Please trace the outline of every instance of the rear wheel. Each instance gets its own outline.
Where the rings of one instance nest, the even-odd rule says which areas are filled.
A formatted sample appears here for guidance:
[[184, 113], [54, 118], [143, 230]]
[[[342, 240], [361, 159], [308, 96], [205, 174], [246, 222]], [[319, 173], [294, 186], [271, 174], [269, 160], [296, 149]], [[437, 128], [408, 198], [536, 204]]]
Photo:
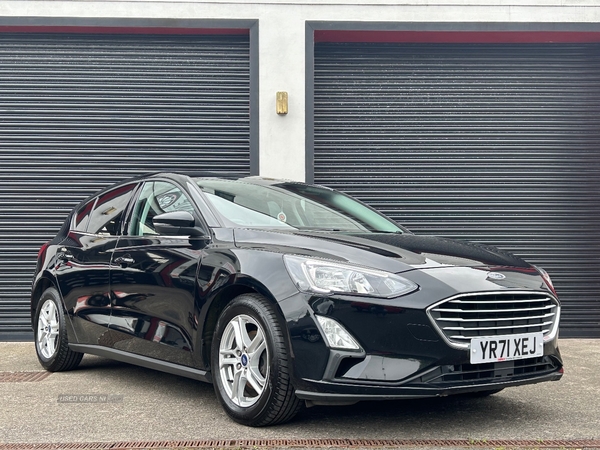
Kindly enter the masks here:
[[38, 303], [35, 318], [35, 338], [36, 352], [40, 363], [46, 370], [53, 371], [63, 371], [75, 369], [83, 357], [83, 353], [74, 352], [69, 348], [63, 307], [58, 291], [54, 288], [48, 288], [42, 295]]
[[295, 395], [290, 379], [290, 371], [288, 354], [282, 330], [277, 320], [273, 306], [263, 297], [257, 294], [243, 294], [232, 301], [222, 312], [217, 323], [212, 344], [211, 359], [214, 386], [217, 397], [227, 414], [238, 423], [251, 426], [265, 426], [284, 422], [293, 418], [301, 407], [301, 402]]

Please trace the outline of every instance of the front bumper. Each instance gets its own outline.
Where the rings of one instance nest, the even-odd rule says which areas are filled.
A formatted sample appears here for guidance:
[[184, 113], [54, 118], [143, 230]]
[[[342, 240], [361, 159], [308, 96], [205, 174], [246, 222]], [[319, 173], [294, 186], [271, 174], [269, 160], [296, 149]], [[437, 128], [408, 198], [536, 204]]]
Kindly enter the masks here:
[[[425, 309], [405, 307], [399, 302], [388, 301], [384, 304], [357, 302], [356, 298], [304, 297], [300, 294], [281, 304], [287, 319], [294, 365], [293, 378], [297, 396], [314, 404], [346, 404], [364, 400], [434, 397], [465, 393], [496, 390], [512, 386], [559, 380], [562, 376], [562, 361], [555, 337], [544, 343], [544, 355], [537, 358], [481, 364], [470, 364], [469, 350], [452, 347], [436, 330]], [[361, 345], [361, 351], [345, 351], [330, 349], [323, 340], [315, 319], [314, 314], [322, 314], [337, 320]]]
[[444, 386], [407, 383], [401, 386], [363, 385], [343, 384], [325, 381], [314, 381], [304, 380], [303, 387], [296, 390], [296, 396], [301, 399], [310, 401], [316, 405], [352, 404], [360, 401], [375, 400], [413, 399], [435, 397], [442, 397], [451, 395], [472, 393], [502, 389], [507, 387], [538, 383], [548, 381], [558, 381], [562, 376], [562, 368], [544, 374], [532, 376], [519, 376], [503, 379], [481, 381], [476, 383], [469, 383]]

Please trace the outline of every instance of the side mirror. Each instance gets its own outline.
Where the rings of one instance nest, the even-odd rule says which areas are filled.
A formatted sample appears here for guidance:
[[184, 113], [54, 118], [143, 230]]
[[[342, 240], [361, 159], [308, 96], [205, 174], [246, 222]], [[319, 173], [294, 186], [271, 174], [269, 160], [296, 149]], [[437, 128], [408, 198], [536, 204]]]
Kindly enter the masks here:
[[195, 220], [191, 213], [187, 211], [175, 211], [156, 215], [152, 220], [155, 229], [160, 235], [183, 236], [191, 236], [196, 237], [205, 236], [205, 234], [200, 228], [196, 227]]

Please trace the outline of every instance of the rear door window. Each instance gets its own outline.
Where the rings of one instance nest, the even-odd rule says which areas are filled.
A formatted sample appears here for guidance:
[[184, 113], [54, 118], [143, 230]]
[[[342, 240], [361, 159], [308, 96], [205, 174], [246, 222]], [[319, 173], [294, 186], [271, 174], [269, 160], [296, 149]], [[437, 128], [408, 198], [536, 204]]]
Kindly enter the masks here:
[[137, 184], [133, 183], [117, 187], [105, 193], [98, 197], [95, 207], [91, 215], [87, 229], [89, 233], [104, 235], [119, 235], [121, 220]]

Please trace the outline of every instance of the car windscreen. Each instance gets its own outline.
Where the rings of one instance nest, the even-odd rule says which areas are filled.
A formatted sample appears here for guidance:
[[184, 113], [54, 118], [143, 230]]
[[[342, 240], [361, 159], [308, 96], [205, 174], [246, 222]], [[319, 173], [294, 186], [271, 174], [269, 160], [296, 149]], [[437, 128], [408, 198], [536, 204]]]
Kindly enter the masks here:
[[227, 222], [231, 226], [267, 228], [302, 229], [325, 231], [362, 232], [389, 232], [400, 233], [406, 231], [387, 218], [351, 197], [336, 191], [316, 186], [287, 182], [272, 184], [257, 184], [241, 180], [229, 180], [200, 178], [195, 181], [211, 204]]

